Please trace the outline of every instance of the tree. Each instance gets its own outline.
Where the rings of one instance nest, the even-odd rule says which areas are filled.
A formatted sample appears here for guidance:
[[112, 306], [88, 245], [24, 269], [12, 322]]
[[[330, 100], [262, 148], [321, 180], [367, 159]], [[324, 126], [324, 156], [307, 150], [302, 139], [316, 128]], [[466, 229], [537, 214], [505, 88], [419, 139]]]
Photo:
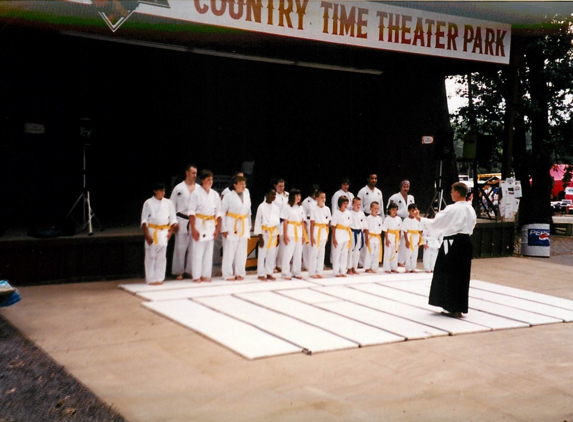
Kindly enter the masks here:
[[[552, 180], [549, 173], [552, 163], [563, 160], [570, 161], [573, 156], [573, 120], [571, 115], [573, 92], [573, 21], [571, 17], [563, 18], [556, 17], [535, 28], [514, 29], [512, 35], [512, 54], [510, 66], [502, 70], [471, 75], [470, 92], [460, 93], [473, 99], [469, 105], [460, 109], [451, 117], [458, 138], [469, 132], [490, 135], [496, 140], [490, 160], [479, 164], [490, 169], [493, 163], [501, 163], [503, 176], [507, 177], [513, 167], [516, 178], [522, 181], [523, 193], [520, 210], [520, 224], [551, 223], [550, 197]], [[462, 76], [459, 82], [467, 82], [467, 76]]]

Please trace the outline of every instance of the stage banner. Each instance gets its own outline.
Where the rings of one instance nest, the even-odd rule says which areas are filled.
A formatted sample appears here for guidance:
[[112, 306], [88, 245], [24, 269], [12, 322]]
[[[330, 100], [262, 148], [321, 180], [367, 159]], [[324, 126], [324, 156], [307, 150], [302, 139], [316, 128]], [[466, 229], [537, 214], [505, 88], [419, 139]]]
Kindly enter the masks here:
[[290, 0], [158, 0], [136, 1], [101, 0], [64, 0], [69, 2], [91, 4], [115, 33], [133, 12], [170, 19], [303, 39], [400, 52], [504, 64], [509, 63], [511, 25], [394, 6], [381, 3], [354, 1]]

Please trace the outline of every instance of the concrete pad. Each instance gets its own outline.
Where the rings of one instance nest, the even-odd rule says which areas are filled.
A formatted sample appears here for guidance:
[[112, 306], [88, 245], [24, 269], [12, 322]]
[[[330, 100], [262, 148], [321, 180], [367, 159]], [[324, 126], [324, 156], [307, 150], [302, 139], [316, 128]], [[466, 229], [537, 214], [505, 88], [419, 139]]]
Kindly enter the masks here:
[[[512, 422], [573, 420], [573, 366], [571, 360], [573, 333], [570, 323], [542, 325], [525, 329], [492, 331], [468, 335], [441, 336], [421, 341], [409, 341], [307, 356], [297, 353], [269, 359], [249, 360], [192, 331], [143, 308], [140, 299], [119, 290], [117, 285], [130, 284], [132, 279], [105, 282], [19, 287], [23, 300], [12, 307], [0, 309], [0, 313], [37, 344], [49, 346], [48, 353], [83, 383], [132, 422], [186, 421], [287, 422], [306, 420], [336, 422], [359, 421], [507, 421]], [[573, 257], [569, 266], [552, 263], [554, 259], [501, 258], [473, 260], [471, 278], [573, 300]], [[343, 303], [351, 303], [345, 298], [337, 298]]]

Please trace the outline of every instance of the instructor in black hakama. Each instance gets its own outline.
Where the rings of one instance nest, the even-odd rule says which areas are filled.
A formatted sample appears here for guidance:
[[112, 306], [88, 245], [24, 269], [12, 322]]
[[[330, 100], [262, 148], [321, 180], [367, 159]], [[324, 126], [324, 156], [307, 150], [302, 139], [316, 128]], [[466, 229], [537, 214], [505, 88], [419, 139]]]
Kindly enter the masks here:
[[424, 226], [437, 230], [443, 235], [443, 241], [439, 251], [434, 270], [429, 299], [429, 305], [441, 307], [452, 316], [458, 318], [468, 311], [468, 298], [471, 268], [472, 248], [470, 238], [476, 223], [476, 214], [470, 203], [465, 200], [468, 188], [465, 184], [459, 182], [452, 185], [451, 196], [454, 203], [438, 213], [433, 220], [424, 219]]

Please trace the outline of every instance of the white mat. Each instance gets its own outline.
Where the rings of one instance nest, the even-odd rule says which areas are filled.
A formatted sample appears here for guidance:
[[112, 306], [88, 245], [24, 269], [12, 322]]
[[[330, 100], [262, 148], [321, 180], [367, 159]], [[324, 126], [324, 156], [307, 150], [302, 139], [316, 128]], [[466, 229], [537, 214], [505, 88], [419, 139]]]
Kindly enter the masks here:
[[405, 338], [357, 321], [336, 314], [289, 298], [283, 297], [272, 292], [238, 294], [237, 296], [250, 302], [281, 313], [345, 338], [362, 346], [372, 345], [404, 341]]
[[331, 287], [315, 288], [316, 291], [322, 292], [365, 306], [406, 319], [436, 328], [447, 332], [453, 335], [466, 333], [490, 331], [491, 329], [486, 327], [442, 315], [438, 312], [434, 312], [367, 293], [352, 288], [335, 286], [337, 287]]
[[302, 348], [275, 337], [248, 324], [244, 323], [203, 306], [188, 300], [177, 300], [166, 302], [143, 302], [143, 306], [161, 315], [195, 331], [234, 351], [248, 359], [254, 359], [285, 354], [301, 352]]
[[313, 287], [317, 285], [306, 281], [294, 280], [289, 281], [262, 282], [239, 284], [232, 283], [218, 286], [214, 285], [205, 286], [202, 282], [201, 287], [195, 288], [180, 289], [174, 290], [167, 290], [144, 293], [138, 293], [137, 296], [145, 300], [154, 301], [183, 299], [213, 296], [220, 296], [259, 291], [263, 291], [287, 289], [297, 289], [307, 287]]
[[165, 281], [162, 285], [154, 286], [143, 283], [123, 284], [118, 286], [119, 288], [132, 294], [172, 290], [190, 288], [200, 288], [208, 286], [214, 286], [238, 284], [253, 283], [258, 281], [254, 278], [246, 278], [245, 280], [232, 282], [224, 280], [214, 280], [210, 283], [195, 283], [190, 280], [181, 280]]
[[[386, 298], [415, 306], [432, 311], [442, 309], [428, 304], [428, 300], [429, 286], [424, 289], [416, 288], [416, 290], [422, 290], [422, 294], [408, 292], [401, 290], [397, 290], [401, 287], [410, 286], [410, 283], [402, 283], [398, 285], [381, 286], [376, 284], [367, 286], [358, 286], [357, 289], [381, 296]], [[482, 312], [472, 308], [471, 298], [469, 305], [470, 311], [464, 315], [463, 320], [472, 323], [481, 325], [496, 330], [514, 328], [522, 328], [530, 325], [520, 321]]]
[[[480, 309], [484, 310], [487, 308], [486, 312], [496, 313], [495, 307], [484, 307], [483, 302], [476, 302], [475, 299], [479, 299], [496, 304], [504, 305], [502, 311], [498, 314], [506, 318], [519, 318], [520, 321], [529, 322], [525, 319], [532, 319], [533, 325], [550, 323], [554, 321], [544, 319], [540, 320], [520, 312], [518, 317], [513, 317], [509, 308], [513, 308], [535, 314], [539, 314], [567, 322], [573, 321], [573, 311], [541, 303], [489, 291], [482, 290], [470, 287], [469, 292], [469, 305], [470, 309], [475, 310]], [[392, 288], [425, 296], [427, 298], [429, 293], [430, 287], [422, 282], [416, 282], [414, 283], [403, 283], [387, 286]], [[471, 318], [473, 311], [467, 314], [468, 320]], [[531, 299], [535, 299], [535, 294], [528, 295]], [[513, 293], [519, 293], [518, 289], [513, 289]], [[474, 283], [473, 279], [470, 284]], [[481, 308], [476, 307], [481, 305]]]
[[297, 300], [305, 303], [312, 304], [317, 304], [319, 303], [341, 301], [341, 299], [337, 298], [317, 292], [313, 290], [306, 288], [307, 289], [302, 289], [284, 290], [276, 292], [277, 294]]
[[470, 286], [476, 289], [485, 290], [502, 294], [545, 304], [570, 310], [573, 310], [573, 300], [563, 298], [539, 293], [491, 283], [478, 280], [471, 280]]
[[[232, 296], [218, 296], [216, 297], [200, 298], [196, 301], [242, 321], [250, 324], [305, 349], [309, 353], [314, 353], [358, 347], [358, 344], [311, 325], [305, 323], [290, 317], [261, 307]], [[225, 326], [221, 326], [220, 330], [226, 330]]]
[[422, 339], [437, 336], [445, 336], [449, 334], [448, 332], [402, 318], [366, 307], [358, 304], [345, 301], [339, 301], [335, 302], [326, 302], [315, 304], [320, 307], [350, 318], [375, 326], [403, 337], [408, 340]]

